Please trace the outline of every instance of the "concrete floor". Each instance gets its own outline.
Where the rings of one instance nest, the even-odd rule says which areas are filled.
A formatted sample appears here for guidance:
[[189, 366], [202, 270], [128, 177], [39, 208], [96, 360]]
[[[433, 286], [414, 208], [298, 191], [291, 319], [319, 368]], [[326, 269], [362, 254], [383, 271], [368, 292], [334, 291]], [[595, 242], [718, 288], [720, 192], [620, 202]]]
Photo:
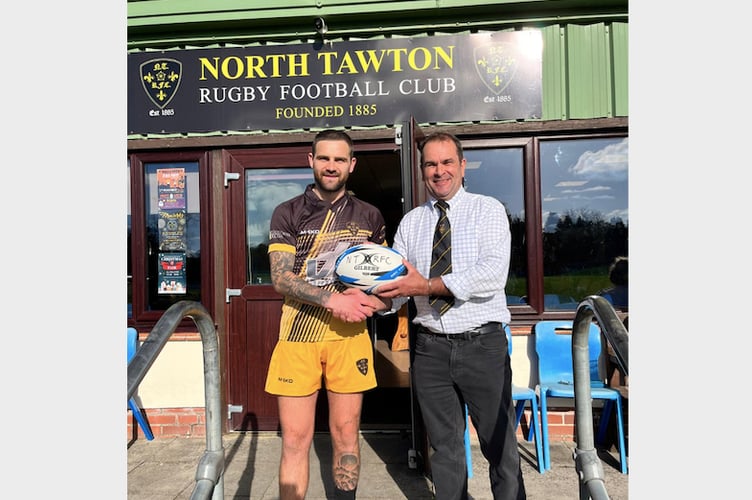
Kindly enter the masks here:
[[[207, 446], [204, 438], [171, 438], [148, 441], [141, 438], [130, 443], [128, 451], [128, 500], [142, 500], [189, 499], [194, 488], [198, 460]], [[363, 433], [361, 439], [361, 476], [357, 495], [358, 499], [402, 499], [417, 500], [433, 498], [430, 481], [416, 469], [409, 469], [407, 462], [408, 451], [412, 446], [410, 433], [398, 432]], [[278, 467], [281, 439], [276, 433], [232, 433], [224, 436], [225, 470], [223, 477], [224, 499], [278, 499]], [[542, 474], [537, 471], [533, 444], [522, 441], [519, 445], [528, 500], [579, 500], [579, 484], [573, 458], [574, 442], [551, 442], [551, 469]], [[307, 500], [327, 499], [333, 488], [330, 476], [331, 449], [328, 434], [316, 434], [311, 452], [311, 472]], [[599, 451], [606, 490], [612, 500], [628, 500], [628, 476], [619, 472], [617, 451]], [[491, 500], [487, 465], [479, 450], [478, 442], [474, 440], [472, 444], [473, 477], [469, 479], [469, 498], [476, 500]]]

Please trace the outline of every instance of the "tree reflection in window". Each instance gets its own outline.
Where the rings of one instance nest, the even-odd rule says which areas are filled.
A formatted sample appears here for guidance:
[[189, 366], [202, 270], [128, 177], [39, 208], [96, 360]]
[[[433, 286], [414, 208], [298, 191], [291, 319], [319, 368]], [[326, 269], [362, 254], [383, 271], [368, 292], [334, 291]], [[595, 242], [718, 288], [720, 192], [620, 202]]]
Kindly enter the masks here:
[[609, 286], [608, 268], [617, 256], [628, 256], [628, 138], [615, 137], [546, 141], [541, 141], [540, 148], [542, 230], [543, 234], [544, 303], [546, 309], [575, 309], [579, 301]]

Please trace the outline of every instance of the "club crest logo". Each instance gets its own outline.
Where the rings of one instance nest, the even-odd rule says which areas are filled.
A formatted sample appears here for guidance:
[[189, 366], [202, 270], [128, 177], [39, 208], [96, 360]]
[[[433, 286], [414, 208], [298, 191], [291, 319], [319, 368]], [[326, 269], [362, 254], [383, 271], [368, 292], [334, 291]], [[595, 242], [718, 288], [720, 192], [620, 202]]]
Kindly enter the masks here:
[[182, 62], [172, 59], [153, 59], [140, 64], [140, 75], [143, 87], [146, 93], [154, 104], [163, 110], [176, 94], [180, 83], [182, 72]]
[[488, 89], [498, 96], [506, 89], [513, 79], [517, 69], [517, 60], [514, 51], [514, 45], [503, 43], [497, 43], [476, 47], [474, 50], [474, 58], [476, 70], [479, 76]]
[[366, 358], [362, 358], [356, 362], [356, 365], [359, 371], [365, 376], [368, 372], [368, 361]]

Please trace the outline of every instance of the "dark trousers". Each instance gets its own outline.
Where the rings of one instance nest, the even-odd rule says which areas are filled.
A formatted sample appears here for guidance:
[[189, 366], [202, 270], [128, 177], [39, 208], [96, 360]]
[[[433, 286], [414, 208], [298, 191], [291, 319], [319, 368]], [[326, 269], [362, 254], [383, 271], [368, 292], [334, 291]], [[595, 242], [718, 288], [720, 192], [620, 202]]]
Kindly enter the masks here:
[[489, 463], [489, 474], [494, 500], [514, 500], [526, 498], [514, 426], [515, 418], [511, 397], [511, 370], [506, 336], [502, 329], [470, 338], [447, 338], [430, 334], [420, 328], [416, 339], [413, 369], [416, 395], [433, 452], [430, 461], [436, 500], [467, 500], [467, 471], [463, 440], [465, 427], [464, 404], [467, 404], [470, 417], [477, 432], [482, 453]]

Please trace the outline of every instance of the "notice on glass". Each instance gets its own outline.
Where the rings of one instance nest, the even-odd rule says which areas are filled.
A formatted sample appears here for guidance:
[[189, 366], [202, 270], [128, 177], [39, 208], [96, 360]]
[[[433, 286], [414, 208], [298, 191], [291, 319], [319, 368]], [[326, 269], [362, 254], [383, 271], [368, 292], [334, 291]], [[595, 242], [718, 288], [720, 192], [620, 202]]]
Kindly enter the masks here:
[[166, 168], [157, 170], [159, 218], [158, 222], [159, 238], [159, 250], [163, 252], [185, 252], [187, 248], [186, 233], [186, 218], [187, 214], [186, 203], [186, 176], [184, 168]]
[[157, 169], [158, 197], [158, 203], [159, 209], [163, 211], [180, 210], [186, 210], [185, 172], [184, 168]]
[[159, 294], [186, 294], [186, 258], [184, 253], [180, 252], [174, 253], [159, 253], [158, 260], [158, 280], [159, 284], [158, 289]]
[[160, 211], [157, 223], [159, 232], [159, 250], [169, 252], [186, 251], [187, 247], [186, 226], [186, 216], [185, 211], [176, 211], [170, 212], [164, 211]]

